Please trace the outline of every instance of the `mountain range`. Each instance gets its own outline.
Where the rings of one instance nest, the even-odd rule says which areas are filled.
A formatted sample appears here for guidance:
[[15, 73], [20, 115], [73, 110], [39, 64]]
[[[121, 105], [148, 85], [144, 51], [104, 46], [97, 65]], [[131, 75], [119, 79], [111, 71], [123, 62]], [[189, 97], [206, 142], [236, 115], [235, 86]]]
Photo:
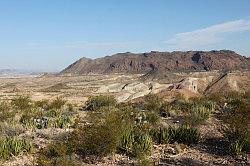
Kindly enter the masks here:
[[163, 72], [168, 71], [176, 71], [180, 72], [185, 71], [201, 71], [224, 70], [250, 69], [250, 59], [235, 52], [230, 50], [222, 50], [218, 51], [212, 50], [214, 51], [185, 51], [163, 52], [153, 51], [145, 53], [137, 53], [137, 54], [128, 52], [124, 53], [120, 53], [96, 59], [82, 58], [77, 61], [69, 66], [60, 73], [63, 74], [98, 74], [121, 73], [132, 73], [145, 74], [149, 72], [155, 71], [159, 71]]

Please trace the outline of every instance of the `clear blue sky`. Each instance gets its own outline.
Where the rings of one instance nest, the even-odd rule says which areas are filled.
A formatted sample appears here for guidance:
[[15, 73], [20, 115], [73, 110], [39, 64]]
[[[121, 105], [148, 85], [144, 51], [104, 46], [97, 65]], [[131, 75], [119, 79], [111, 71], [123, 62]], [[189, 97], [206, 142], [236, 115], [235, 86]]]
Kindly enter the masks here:
[[49, 71], [58, 71], [64, 68], [71, 63], [82, 57], [96, 58], [119, 52], [142, 52], [154, 50], [164, 51], [183, 50], [202, 50], [225, 49], [231, 49], [246, 56], [250, 56], [250, 0], [0, 0], [0, 68], [8, 68], [25, 69]]

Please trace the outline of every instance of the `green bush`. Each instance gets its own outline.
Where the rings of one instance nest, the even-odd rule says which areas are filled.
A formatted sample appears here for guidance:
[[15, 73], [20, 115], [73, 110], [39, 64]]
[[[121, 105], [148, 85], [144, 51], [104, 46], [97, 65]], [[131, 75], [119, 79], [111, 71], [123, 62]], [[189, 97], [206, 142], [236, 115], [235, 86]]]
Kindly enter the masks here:
[[249, 131], [250, 125], [250, 98], [241, 94], [236, 95], [236, 94], [230, 95], [232, 96], [227, 97], [228, 101], [228, 107], [227, 105], [228, 110], [225, 110], [222, 115], [222, 119], [228, 126], [225, 133], [227, 138], [228, 138], [231, 143], [231, 147], [230, 147], [232, 154], [236, 155], [243, 151], [249, 152], [250, 143], [250, 129]]
[[169, 104], [171, 105], [173, 110], [179, 110], [183, 112], [190, 112], [191, 108], [193, 107], [193, 103], [191, 102], [189, 102], [185, 100], [175, 100]]
[[13, 137], [2, 137], [4, 138], [0, 138], [0, 158], [5, 159], [5, 160], [10, 158], [12, 156], [16, 156], [23, 152], [30, 152], [32, 148], [32, 144], [30, 142], [23, 138]]
[[119, 143], [119, 148], [118, 146], [119, 150], [123, 153], [130, 154], [132, 153], [132, 151], [134, 140], [134, 132], [132, 127], [128, 127], [124, 129], [123, 134]]
[[159, 113], [162, 106], [164, 102], [163, 100], [156, 95], [152, 94], [148, 94], [150, 95], [145, 96], [145, 101], [144, 105], [145, 109], [151, 111]]
[[11, 102], [11, 103], [15, 108], [20, 110], [24, 110], [28, 109], [32, 107], [32, 103], [31, 99], [27, 96], [20, 96], [13, 98]]
[[72, 123], [73, 125], [73, 120], [68, 116], [63, 115], [59, 116], [56, 120], [56, 127], [63, 128], [68, 128]]
[[171, 140], [171, 136], [168, 128], [159, 127], [161, 128], [153, 129], [151, 132], [151, 134], [155, 142], [159, 144], [168, 144]]
[[53, 111], [53, 109], [58, 110], [62, 108], [66, 103], [66, 100], [62, 99], [64, 98], [58, 97], [50, 103], [49, 104], [48, 109], [52, 109]]
[[97, 116], [92, 116], [90, 117], [90, 121], [91, 125], [89, 126], [80, 126], [72, 132], [71, 141], [75, 148], [76, 152], [84, 156], [91, 156], [102, 157], [115, 152], [118, 146], [123, 135], [125, 126], [127, 126], [129, 122], [126, 119], [122, 112], [117, 110], [118, 109], [112, 108], [114, 109], [105, 109], [101, 111], [101, 114], [97, 112], [92, 114], [96, 115]]
[[146, 156], [146, 155], [150, 154], [151, 151], [153, 146], [153, 142], [151, 136], [146, 132], [138, 132], [140, 133], [135, 133], [134, 142], [133, 146], [132, 153], [134, 157], [139, 158]]
[[22, 113], [19, 121], [26, 127], [28, 127], [35, 128], [36, 126], [35, 121], [33, 120], [38, 119], [39, 119], [43, 117], [43, 112], [41, 110], [33, 108], [25, 110]]
[[113, 97], [115, 96], [108, 96], [98, 95], [100, 96], [96, 96], [92, 97], [86, 101], [85, 105], [84, 110], [88, 111], [92, 111], [100, 109], [102, 107], [107, 107], [116, 106], [117, 102], [115, 98]]
[[195, 105], [197, 106], [193, 106], [192, 108], [185, 118], [185, 121], [187, 125], [192, 127], [197, 126], [201, 124], [209, 118], [211, 113], [213, 109], [211, 106], [211, 109], [206, 107], [207, 106], [199, 105]]
[[231, 143], [230, 147], [231, 153], [235, 155], [239, 155], [242, 151], [244, 147], [245, 142], [241, 140], [235, 140], [235, 141]]
[[16, 113], [16, 111], [11, 110], [9, 103], [5, 102], [0, 102], [0, 119], [3, 121], [5, 121], [13, 119]]
[[199, 142], [200, 138], [200, 134], [198, 130], [199, 129], [192, 128], [180, 127], [178, 128], [170, 128], [170, 132], [169, 130], [171, 136], [172, 142], [175, 142], [182, 143], [190, 145], [191, 144], [197, 144]]
[[49, 100], [45, 100], [47, 99], [44, 100], [36, 101], [35, 104], [36, 107], [39, 107], [44, 109], [47, 110], [49, 106]]
[[152, 138], [153, 136], [154, 141], [160, 144], [175, 143], [173, 142], [183, 143], [188, 145], [192, 144], [196, 144], [199, 142], [200, 138], [200, 134], [198, 130], [194, 128], [181, 127], [175, 128], [170, 127], [168, 128], [162, 128], [156, 129], [151, 132]]
[[56, 165], [65, 166], [73, 166], [78, 165], [73, 161], [71, 153], [66, 144], [62, 142], [56, 142], [50, 144], [46, 147], [44, 149], [40, 150], [39, 155], [37, 159], [37, 165], [42, 166], [58, 166]]

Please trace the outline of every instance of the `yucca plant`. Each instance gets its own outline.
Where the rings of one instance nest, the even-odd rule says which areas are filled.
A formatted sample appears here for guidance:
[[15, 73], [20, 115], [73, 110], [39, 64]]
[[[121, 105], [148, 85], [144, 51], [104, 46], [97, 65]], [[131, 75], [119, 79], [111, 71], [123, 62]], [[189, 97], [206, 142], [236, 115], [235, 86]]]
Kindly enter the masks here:
[[72, 119], [70, 117], [63, 115], [59, 116], [56, 120], [56, 127], [62, 128], [66, 128], [70, 126], [72, 123]]
[[145, 132], [142, 132], [135, 135], [135, 139], [133, 147], [133, 152], [132, 152], [135, 157], [140, 158], [150, 153], [152, 149], [153, 145], [152, 139], [150, 135], [149, 134]]
[[121, 151], [126, 153], [127, 154], [131, 153], [131, 152], [133, 145], [134, 141], [134, 137], [133, 128], [132, 127], [125, 129], [125, 130], [123, 134], [119, 144], [119, 148]]
[[230, 146], [231, 153], [235, 155], [239, 155], [242, 151], [244, 147], [245, 143], [245, 142], [241, 140], [237, 140], [233, 142]]
[[187, 144], [189, 145], [190, 144], [194, 144], [198, 143], [200, 138], [200, 134], [198, 130], [199, 129], [194, 128], [180, 127], [178, 128], [171, 128], [167, 129], [170, 131], [168, 131], [170, 135], [171, 141], [172, 143], [175, 142]]
[[190, 111], [187, 115], [185, 119], [186, 126], [187, 125], [192, 127], [197, 126], [201, 124], [210, 117], [210, 116], [212, 109], [205, 107], [207, 106], [200, 105], [196, 105], [192, 107]]
[[158, 128], [153, 130], [152, 131], [151, 133], [154, 140], [156, 142], [160, 144], [167, 144], [169, 143], [171, 139], [171, 134], [170, 136], [169, 130], [170, 129], [166, 128], [160, 127], [162, 128]]
[[27, 141], [26, 139], [15, 137], [4, 137], [0, 139], [0, 158], [5, 159], [5, 160], [10, 158], [12, 156], [16, 156], [23, 152], [30, 152], [32, 150], [32, 146], [31, 142]]

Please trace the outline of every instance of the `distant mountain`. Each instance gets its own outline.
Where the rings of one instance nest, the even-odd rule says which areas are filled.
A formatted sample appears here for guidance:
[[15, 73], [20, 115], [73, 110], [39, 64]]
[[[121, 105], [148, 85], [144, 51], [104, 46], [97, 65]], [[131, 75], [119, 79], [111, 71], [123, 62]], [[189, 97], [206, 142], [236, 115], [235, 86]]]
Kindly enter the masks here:
[[222, 50], [218, 51], [188, 51], [184, 52], [180, 51], [168, 52], [159, 52], [153, 51], [146, 53], [142, 53], [136, 54], [128, 52], [126, 53], [119, 53], [111, 56], [107, 56], [102, 58], [93, 59], [83, 58], [77, 61], [69, 66], [60, 73], [63, 74], [94, 74], [117, 73], [139, 73], [143, 74], [154, 71], [162, 71], [160, 72], [169, 71], [200, 71], [223, 70], [246, 69], [250, 69], [250, 59], [246, 57], [242, 56], [238, 54], [233, 51], [227, 50]]
[[0, 69], [0, 76], [15, 76], [30, 75], [35, 75], [40, 74], [40, 72], [36, 72], [24, 70], [10, 69]]

